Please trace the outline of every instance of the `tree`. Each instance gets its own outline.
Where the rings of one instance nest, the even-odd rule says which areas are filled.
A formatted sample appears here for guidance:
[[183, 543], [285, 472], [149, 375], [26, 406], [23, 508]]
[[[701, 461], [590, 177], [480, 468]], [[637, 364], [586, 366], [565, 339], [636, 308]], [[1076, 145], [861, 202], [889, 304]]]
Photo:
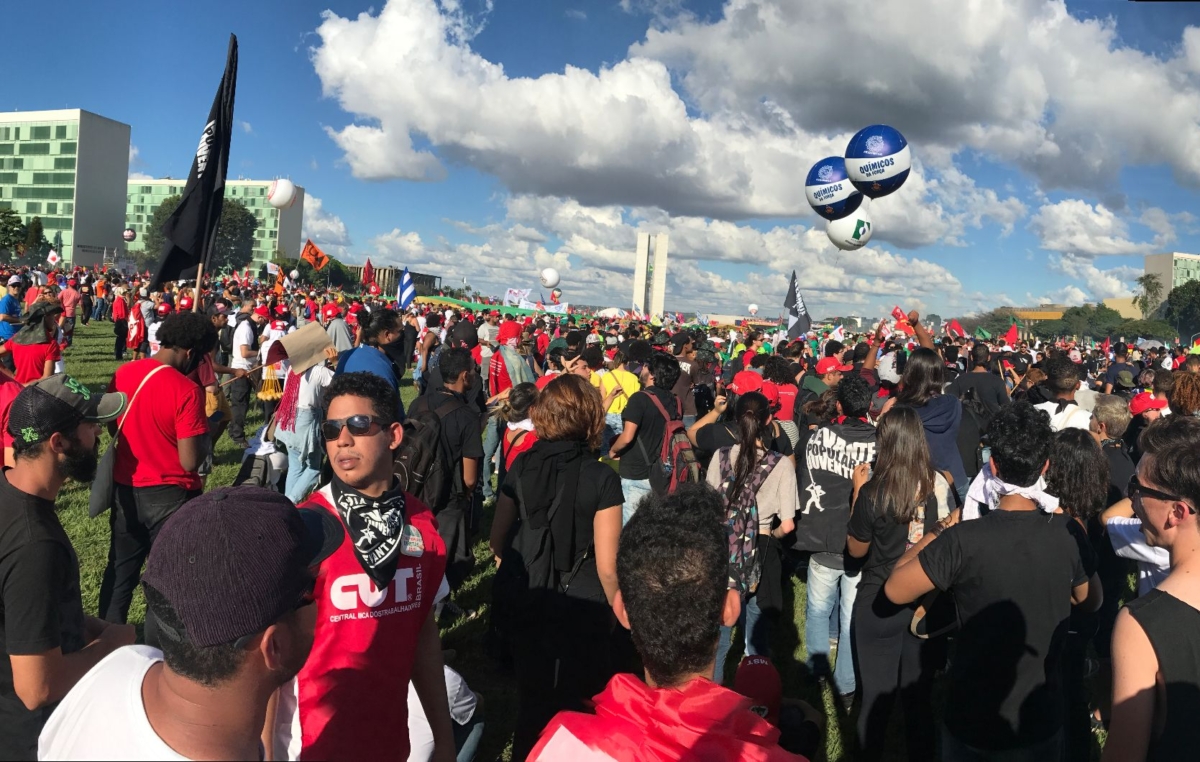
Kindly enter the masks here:
[[[206, 271], [239, 270], [250, 263], [253, 256], [254, 236], [258, 223], [252, 213], [239, 201], [227, 198], [223, 205], [214, 249], [206, 266]], [[144, 254], [141, 258], [153, 263], [146, 266], [153, 271], [161, 258], [166, 241], [161, 231], [163, 225], [178, 206], [181, 200], [179, 194], [167, 198], [155, 209], [142, 239]]]
[[1200, 330], [1200, 281], [1191, 280], [1171, 290], [1166, 302], [1166, 318], [1174, 326], [1186, 343], [1190, 336]]
[[1000, 307], [985, 313], [971, 317], [960, 317], [959, 321], [968, 335], [973, 334], [976, 329], [981, 327], [991, 335], [1004, 335], [1015, 318], [1014, 310], [1009, 307]]
[[1160, 305], [1163, 287], [1159, 275], [1148, 273], [1136, 279], [1139, 289], [1134, 301], [1144, 319], [1148, 320]]
[[21, 218], [16, 212], [9, 208], [0, 208], [0, 259], [7, 262], [16, 257], [17, 246], [25, 243], [25, 229]]

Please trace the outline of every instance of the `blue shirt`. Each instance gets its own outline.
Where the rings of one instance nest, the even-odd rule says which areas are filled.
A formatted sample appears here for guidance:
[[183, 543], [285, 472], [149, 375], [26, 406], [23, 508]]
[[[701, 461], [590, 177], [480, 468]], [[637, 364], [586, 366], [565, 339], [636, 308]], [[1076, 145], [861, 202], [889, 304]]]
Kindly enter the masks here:
[[[4, 315], [19, 318], [21, 315], [21, 307], [20, 300], [10, 294], [6, 294], [3, 298], [0, 298], [0, 315]], [[6, 341], [14, 336], [21, 326], [16, 323], [0, 322], [0, 341]]]
[[[381, 377], [398, 391], [398, 381], [391, 362], [387, 355], [383, 351], [371, 346], [364, 345], [340, 354], [336, 373], [365, 372]], [[402, 399], [399, 404], [399, 418], [402, 422], [405, 417]]]

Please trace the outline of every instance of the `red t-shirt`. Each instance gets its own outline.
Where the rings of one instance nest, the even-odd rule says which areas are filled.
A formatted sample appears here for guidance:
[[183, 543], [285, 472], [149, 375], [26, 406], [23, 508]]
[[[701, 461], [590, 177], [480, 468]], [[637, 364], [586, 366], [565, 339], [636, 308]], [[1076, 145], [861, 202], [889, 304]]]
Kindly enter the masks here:
[[47, 361], [56, 362], [61, 358], [61, 349], [57, 342], [28, 345], [15, 343], [11, 338], [4, 346], [12, 355], [16, 370], [15, 374], [18, 381], [23, 384], [42, 379]]
[[[502, 442], [502, 448], [504, 452], [505, 464], [505, 471], [510, 470], [518, 455], [532, 448], [533, 444], [537, 441], [538, 437], [535, 431], [520, 431], [513, 434], [515, 444], [510, 443], [508, 434], [511, 433], [506, 430]], [[515, 439], [519, 436], [519, 440]]]
[[779, 395], [780, 405], [780, 409], [776, 415], [776, 419], [787, 421], [793, 420], [795, 400], [798, 394], [798, 388], [793, 384], [776, 385]]
[[115, 299], [112, 306], [112, 320], [117, 321], [128, 319], [128, 305], [123, 296]]
[[202, 388], [170, 366], [152, 376], [134, 401], [139, 385], [149, 372], [164, 364], [148, 357], [119, 367], [107, 390], [124, 392], [130, 402], [127, 411], [118, 421], [121, 427], [114, 473], [115, 483], [136, 487], [156, 486], [166, 484], [176, 485], [190, 491], [202, 489], [202, 482], [197, 473], [184, 471], [180, 462], [177, 449], [179, 440], [202, 435], [208, 432], [205, 410], [205, 397]]
[[0, 385], [0, 467], [10, 467], [15, 464], [4, 461], [3, 450], [13, 446], [13, 438], [8, 431], [8, 422], [12, 403], [23, 388], [22, 384], [12, 381], [2, 381]]
[[539, 391], [543, 390], [555, 379], [561, 375], [560, 373], [552, 372], [548, 372], [535, 381], [535, 385]]
[[494, 396], [513, 386], [512, 382], [507, 371], [507, 366], [500, 351], [496, 351], [492, 356], [489, 365], [488, 381], [489, 385], [490, 396]]
[[[407, 496], [403, 548], [393, 581], [385, 589], [379, 590], [364, 571], [347, 539], [320, 565], [315, 590], [317, 616], [312, 651], [289, 691], [285, 685], [279, 703], [275, 749], [278, 758], [324, 759], [403, 760], [409, 756], [407, 690], [412, 673], [418, 635], [445, 584], [446, 551], [430, 509], [411, 496]], [[327, 485], [302, 504], [303, 508], [329, 511], [343, 521], [332, 505], [332, 489]]]

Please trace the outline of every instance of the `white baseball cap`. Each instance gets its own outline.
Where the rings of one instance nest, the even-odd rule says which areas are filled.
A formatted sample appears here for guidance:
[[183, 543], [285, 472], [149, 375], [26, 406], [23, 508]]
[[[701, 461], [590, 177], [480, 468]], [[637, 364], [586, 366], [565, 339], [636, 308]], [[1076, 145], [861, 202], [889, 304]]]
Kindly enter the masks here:
[[8, 286], [18, 285], [22, 285], [22, 280], [19, 275], [11, 275], [7, 282]]

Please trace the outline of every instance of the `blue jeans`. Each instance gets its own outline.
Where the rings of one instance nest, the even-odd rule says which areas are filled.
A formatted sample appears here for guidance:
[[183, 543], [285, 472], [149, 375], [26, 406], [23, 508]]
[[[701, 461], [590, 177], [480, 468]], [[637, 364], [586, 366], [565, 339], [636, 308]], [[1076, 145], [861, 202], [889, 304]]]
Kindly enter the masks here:
[[285, 493], [288, 499], [298, 505], [307, 497], [318, 480], [320, 475], [322, 453], [318, 450], [308, 453], [300, 453], [297, 448], [288, 448], [288, 470], [285, 483]]
[[682, 420], [685, 430], [690, 428], [697, 421], [697, 417], [693, 415], [684, 415]]
[[621, 434], [624, 426], [621, 413], [606, 413], [605, 418], [605, 428], [603, 433], [602, 446], [601, 452], [607, 457], [607, 454], [610, 450], [612, 442]]
[[470, 719], [464, 726], [453, 722], [453, 730], [457, 751], [456, 762], [473, 762], [477, 753], [485, 727], [482, 706], [478, 704]]
[[626, 525], [635, 513], [638, 504], [642, 498], [651, 493], [651, 489], [649, 479], [639, 480], [633, 480], [622, 478], [621, 481], [624, 500], [622, 511], [622, 527]]
[[840, 589], [840, 626], [838, 638], [839, 648], [833, 672], [833, 681], [836, 692], [841, 695], [854, 692], [856, 687], [850, 632], [850, 625], [860, 575], [849, 577], [843, 571], [825, 566], [812, 557], [809, 562], [808, 570], [805, 635], [808, 654], [808, 667], [815, 675], [828, 674], [830, 649], [829, 642], [829, 619]]
[[492, 486], [492, 475], [497, 470], [494, 459], [500, 447], [501, 436], [499, 419], [495, 416], [490, 416], [485, 429], [483, 442], [482, 487], [483, 496], [485, 500], [493, 498], [496, 493]]
[[[750, 595], [745, 599], [741, 608], [737, 625], [741, 628], [745, 644], [744, 656], [769, 655], [769, 620], [763, 617], [755, 595]], [[723, 683], [725, 662], [732, 645], [732, 627], [721, 626], [716, 658], [714, 682]]]

